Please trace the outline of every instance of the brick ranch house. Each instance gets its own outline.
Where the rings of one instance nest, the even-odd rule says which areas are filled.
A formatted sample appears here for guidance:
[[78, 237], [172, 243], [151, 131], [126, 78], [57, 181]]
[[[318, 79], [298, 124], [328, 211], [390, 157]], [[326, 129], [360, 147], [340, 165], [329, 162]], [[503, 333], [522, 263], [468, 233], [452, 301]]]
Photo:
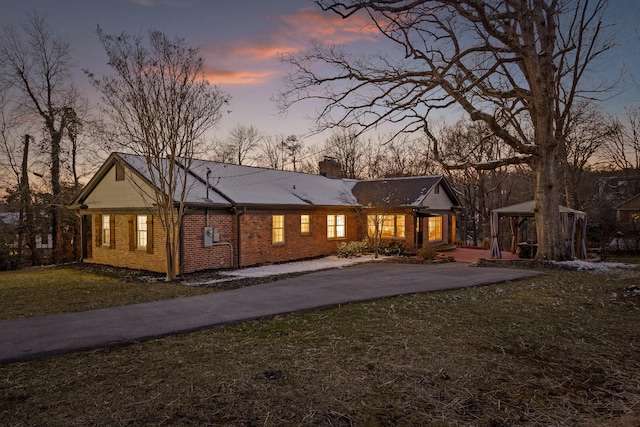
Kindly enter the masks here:
[[[189, 172], [188, 191], [185, 202], [187, 209], [183, 219], [178, 259], [179, 273], [186, 273], [200, 270], [237, 268], [317, 257], [335, 253], [338, 243], [361, 240], [367, 236], [367, 216], [384, 215], [383, 238], [397, 240], [407, 247], [419, 247], [427, 242], [444, 243], [455, 241], [455, 211], [460, 204], [448, 182], [441, 176], [408, 177], [361, 181], [339, 178], [339, 166], [334, 160], [326, 159], [320, 163], [320, 175], [194, 160]], [[164, 231], [154, 211], [153, 190], [143, 157], [113, 152], [69, 207], [78, 213], [82, 230], [82, 261], [87, 262], [161, 272], [165, 271]]]

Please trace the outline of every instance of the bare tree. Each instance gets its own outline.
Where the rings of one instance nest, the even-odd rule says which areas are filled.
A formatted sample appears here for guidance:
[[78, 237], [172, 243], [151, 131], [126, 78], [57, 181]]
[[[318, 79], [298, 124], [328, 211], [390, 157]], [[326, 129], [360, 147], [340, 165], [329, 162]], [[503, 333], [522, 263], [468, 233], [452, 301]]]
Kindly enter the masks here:
[[607, 139], [603, 155], [604, 161], [608, 163], [614, 168], [618, 170], [624, 175], [627, 182], [630, 183], [630, 193], [634, 194], [640, 191], [640, 106], [626, 108], [626, 125], [621, 121], [617, 119], [613, 119], [615, 128]]
[[267, 135], [261, 142], [258, 148], [259, 153], [258, 156], [258, 162], [261, 166], [279, 170], [285, 170], [286, 160], [287, 155], [285, 142], [287, 138], [283, 135], [277, 135], [275, 136]]
[[341, 173], [344, 178], [357, 179], [362, 178], [365, 174], [367, 165], [365, 163], [365, 154], [367, 151], [367, 147], [355, 130], [346, 129], [342, 129], [333, 133], [325, 143], [324, 151], [326, 155], [334, 158], [341, 166]]
[[45, 18], [35, 13], [30, 13], [20, 29], [10, 26], [5, 28], [0, 43], [0, 72], [4, 81], [8, 83], [19, 98], [16, 107], [23, 113], [23, 117], [38, 117], [45, 134], [50, 156], [50, 182], [52, 195], [49, 212], [51, 222], [53, 241], [53, 261], [57, 263], [69, 259], [64, 255], [70, 236], [64, 232], [64, 215], [69, 215], [64, 207], [69, 200], [69, 194], [63, 191], [61, 176], [61, 163], [63, 136], [69, 120], [70, 108], [79, 97], [77, 92], [70, 83], [72, 61], [69, 42], [52, 32]]
[[[611, 46], [602, 42], [604, 28], [602, 21], [606, 0], [587, 1], [539, 0], [534, 1], [484, 0], [359, 0], [346, 1], [319, 0], [316, 4], [347, 19], [355, 15], [368, 17], [386, 39], [396, 44], [403, 57], [391, 53], [387, 56], [353, 57], [337, 47], [317, 44], [306, 53], [284, 57], [296, 69], [286, 80], [280, 103], [283, 110], [305, 99], [318, 99], [325, 102], [317, 122], [324, 126], [347, 125], [355, 122], [365, 129], [387, 122], [397, 123], [401, 131], [429, 130], [428, 116], [431, 112], [457, 105], [474, 121], [480, 121], [515, 154], [483, 167], [528, 163], [534, 172], [534, 194], [537, 206], [538, 259], [564, 259], [566, 255], [561, 235], [558, 208], [560, 197], [559, 175], [567, 116], [579, 95], [592, 96], [599, 88], [581, 86], [590, 64]], [[333, 70], [326, 73], [326, 64]]]
[[254, 126], [245, 126], [237, 124], [231, 131], [227, 143], [229, 152], [233, 153], [234, 160], [233, 163], [240, 165], [245, 165], [253, 150], [257, 148], [262, 137], [259, 131]]
[[592, 188], [585, 188], [584, 184], [588, 173], [599, 156], [604, 153], [605, 148], [611, 141], [616, 140], [620, 133], [619, 121], [607, 116], [592, 103], [586, 102], [578, 102], [568, 117], [564, 136], [566, 153], [561, 156], [563, 161], [562, 172], [566, 205], [575, 209], [585, 209], [586, 197], [593, 194]]
[[[489, 165], [511, 155], [509, 147], [502, 144], [482, 122], [470, 122], [466, 120], [461, 120], [452, 125], [441, 127], [438, 140], [434, 142], [434, 157], [440, 162], [445, 174], [459, 192], [459, 196], [465, 209], [458, 220], [463, 240], [471, 239], [474, 245], [480, 244], [489, 234], [489, 219], [491, 210], [508, 204], [530, 199], [530, 185], [522, 186], [526, 173], [519, 171], [515, 165], [489, 168], [475, 167], [464, 167], [468, 165]], [[515, 193], [514, 187], [526, 188], [526, 191]]]
[[204, 63], [197, 50], [188, 46], [184, 40], [179, 38], [171, 39], [160, 31], [150, 31], [148, 48], [141, 37], [132, 37], [125, 34], [117, 35], [107, 35], [98, 27], [97, 33], [109, 59], [113, 74], [100, 78], [88, 73], [92, 83], [101, 93], [105, 109], [120, 137], [120, 143], [127, 149], [145, 158], [150, 180], [155, 190], [154, 198], [157, 205], [157, 214], [165, 233], [166, 263], [166, 280], [173, 280], [177, 274], [177, 257], [182, 218], [185, 212], [185, 200], [188, 190], [186, 179], [193, 159], [203, 148], [201, 139], [206, 131], [220, 121], [222, 108], [229, 100], [228, 96], [215, 87], [210, 86], [204, 77]]

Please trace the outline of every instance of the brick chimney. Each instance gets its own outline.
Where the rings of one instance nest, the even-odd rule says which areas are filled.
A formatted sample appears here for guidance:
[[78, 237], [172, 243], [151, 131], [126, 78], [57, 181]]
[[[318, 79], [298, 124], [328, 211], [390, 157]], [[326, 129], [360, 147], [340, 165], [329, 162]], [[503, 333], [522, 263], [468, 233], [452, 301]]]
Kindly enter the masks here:
[[341, 167], [340, 163], [334, 158], [329, 156], [324, 156], [323, 160], [319, 162], [319, 174], [328, 178], [338, 178], [336, 179], [342, 178]]

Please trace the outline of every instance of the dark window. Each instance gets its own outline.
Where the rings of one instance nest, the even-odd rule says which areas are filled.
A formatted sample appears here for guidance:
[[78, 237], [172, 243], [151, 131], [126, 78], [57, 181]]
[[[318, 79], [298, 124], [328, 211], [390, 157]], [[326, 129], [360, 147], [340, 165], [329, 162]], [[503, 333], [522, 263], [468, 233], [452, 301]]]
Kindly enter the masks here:
[[125, 177], [125, 172], [124, 167], [125, 166], [120, 163], [117, 163], [115, 167], [116, 177], [116, 181], [124, 181]]

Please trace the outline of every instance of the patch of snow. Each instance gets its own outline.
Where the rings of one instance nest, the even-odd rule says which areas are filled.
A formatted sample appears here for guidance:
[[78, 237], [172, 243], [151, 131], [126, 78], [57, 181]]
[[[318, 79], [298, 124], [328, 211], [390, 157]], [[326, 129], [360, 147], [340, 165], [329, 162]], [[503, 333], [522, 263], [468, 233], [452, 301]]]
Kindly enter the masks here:
[[553, 262], [556, 264], [569, 267], [576, 270], [581, 271], [604, 271], [612, 269], [621, 268], [633, 268], [634, 265], [625, 263], [609, 262], [592, 262], [580, 260], [572, 260], [574, 261]]
[[[333, 268], [342, 268], [356, 264], [374, 261], [376, 260], [373, 255], [367, 255], [365, 256], [350, 258], [340, 258], [336, 256], [330, 256], [318, 259], [255, 267], [251, 267], [233, 271], [223, 272], [222, 274], [234, 277], [263, 277], [293, 273], [308, 272]], [[377, 260], [383, 259], [383, 257], [379, 257]]]

